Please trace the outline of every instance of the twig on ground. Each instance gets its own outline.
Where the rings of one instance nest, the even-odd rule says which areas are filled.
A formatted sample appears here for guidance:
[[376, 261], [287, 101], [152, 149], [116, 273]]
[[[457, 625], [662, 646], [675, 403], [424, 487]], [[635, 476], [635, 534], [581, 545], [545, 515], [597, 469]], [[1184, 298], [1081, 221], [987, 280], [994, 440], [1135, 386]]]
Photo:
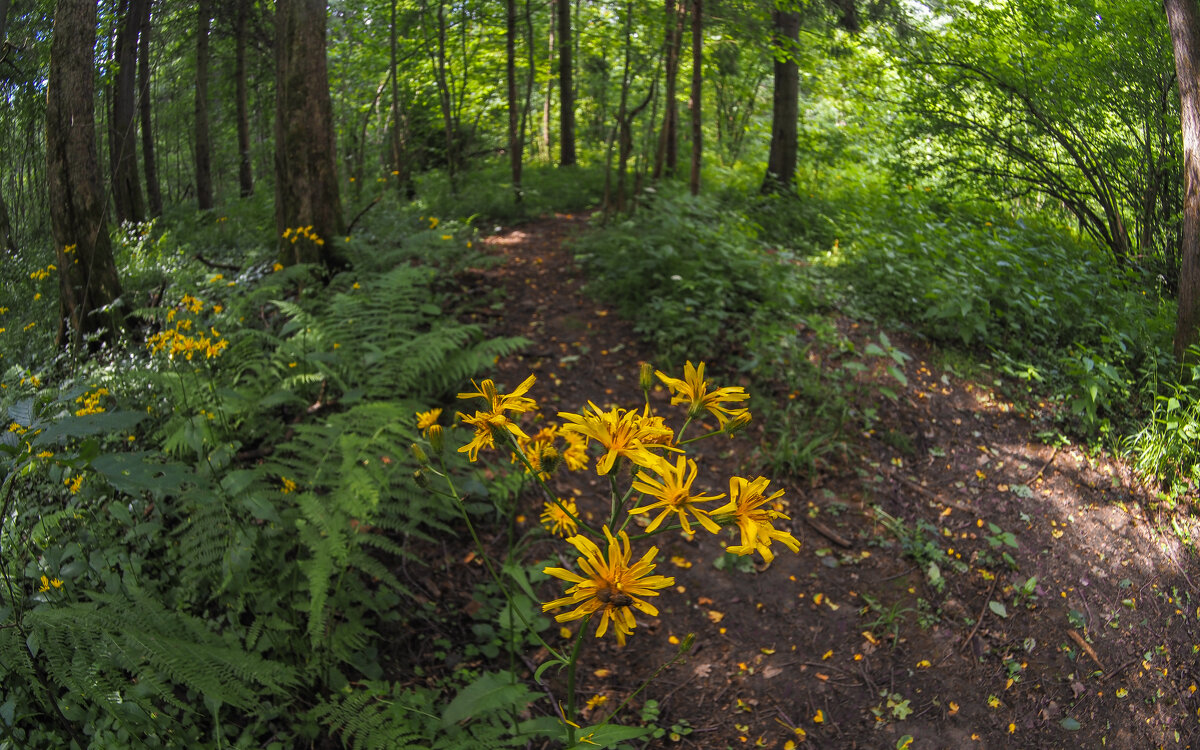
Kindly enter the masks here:
[[959, 650], [964, 650], [969, 644], [977, 633], [988, 610], [992, 595], [996, 587], [998, 579], [994, 577], [987, 593], [985, 597], [985, 601], [974, 627], [967, 637], [959, 647]]

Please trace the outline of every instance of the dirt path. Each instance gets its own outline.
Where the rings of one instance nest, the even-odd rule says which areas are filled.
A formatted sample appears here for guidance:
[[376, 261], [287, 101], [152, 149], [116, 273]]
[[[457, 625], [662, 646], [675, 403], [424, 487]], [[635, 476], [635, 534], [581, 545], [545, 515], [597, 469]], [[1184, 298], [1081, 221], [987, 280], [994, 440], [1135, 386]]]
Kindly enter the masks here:
[[[659, 725], [687, 731], [673, 747], [784, 747], [787, 740], [818, 748], [893, 748], [910, 736], [914, 748], [1200, 747], [1200, 568], [1173, 538], [1159, 537], [1141, 509], [1144, 499], [1121, 466], [1070, 446], [1050, 447], [1035, 436], [1047, 429], [986, 388], [938, 370], [928, 347], [892, 337], [913, 358], [904, 366], [908, 384], [893, 403], [882, 399], [874, 429], [856, 437], [848, 457], [802, 483], [774, 475], [772, 485], [787, 488], [793, 532], [804, 543], [798, 556], [784, 551], [768, 571], [716, 570], [722, 548], [713, 537], [659, 536], [660, 572], [675, 576], [677, 589], [660, 596], [660, 618], [643, 617], [625, 649], [608, 638], [587, 644], [580, 696], [607, 695], [609, 710], [676, 651], [670, 640], [695, 631], [697, 646], [687, 661], [668, 670], [643, 696], [659, 701]], [[501, 300], [481, 314], [495, 334], [527, 336], [535, 345], [497, 364], [496, 381], [512, 387], [532, 371], [539, 376], [533, 393], [547, 413], [578, 410], [587, 402], [639, 406], [638, 363], [649, 358], [626, 323], [580, 291], [581, 277], [561, 242], [587, 226], [583, 217], [558, 216], [495, 234], [486, 245], [508, 260], [474, 282], [503, 292]], [[764, 433], [757, 424], [740, 440], [701, 442], [699, 485], [722, 492], [732, 472], [753, 477], [760, 467], [746, 464]], [[574, 496], [585, 513], [600, 513], [601, 479], [593, 471], [555, 475], [556, 491]], [[531, 492], [522, 522], [535, 525], [542, 503]], [[549, 541], [535, 546], [532, 554], [546, 559], [561, 547]], [[846, 325], [860, 346], [868, 335]], [[667, 393], [657, 393], [655, 407], [667, 408]]]

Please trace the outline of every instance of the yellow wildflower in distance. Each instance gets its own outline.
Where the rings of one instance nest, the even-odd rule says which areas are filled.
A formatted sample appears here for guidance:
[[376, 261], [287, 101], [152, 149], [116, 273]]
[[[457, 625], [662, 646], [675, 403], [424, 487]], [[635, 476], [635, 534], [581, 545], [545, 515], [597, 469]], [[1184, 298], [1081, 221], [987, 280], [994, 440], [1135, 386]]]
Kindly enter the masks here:
[[720, 528], [709, 516], [706, 510], [696, 507], [697, 503], [719, 500], [725, 495], [708, 496], [692, 493], [690, 488], [697, 475], [696, 462], [681, 455], [674, 464], [663, 458], [650, 470], [658, 475], [660, 479], [650, 478], [647, 473], [639, 473], [637, 479], [632, 484], [632, 488], [656, 500], [656, 502], [630, 509], [629, 514], [646, 513], [657, 508], [663, 509], [646, 529], [646, 533], [652, 533], [672, 513], [676, 513], [685, 534], [693, 534], [692, 528], [687, 517], [689, 512], [710, 533], [719, 533]]
[[640, 560], [631, 564], [630, 541], [627, 532], [619, 531], [619, 541], [606, 526], [604, 532], [608, 542], [607, 557], [594, 542], [581, 534], [567, 539], [583, 556], [576, 561], [583, 576], [562, 568], [547, 567], [542, 572], [574, 584], [565, 592], [566, 596], [543, 605], [543, 612], [578, 604], [574, 610], [556, 615], [556, 621], [563, 622], [581, 619], [598, 613], [600, 619], [595, 637], [602, 637], [612, 622], [619, 645], [624, 645], [626, 637], [632, 633], [636, 623], [630, 608], [635, 608], [650, 616], [657, 616], [658, 610], [640, 597], [658, 596], [657, 590], [674, 585], [674, 578], [648, 574], [656, 567], [653, 561], [658, 552], [657, 547], [652, 547]]
[[535, 375], [531, 375], [510, 394], [502, 394], [497, 391], [495, 384], [491, 379], [486, 379], [475, 385], [476, 391], [457, 394], [459, 399], [481, 398], [488, 402], [488, 411], [478, 411], [470, 417], [459, 411], [458, 416], [466, 423], [475, 428], [475, 435], [469, 443], [459, 448], [457, 452], [467, 452], [469, 460], [473, 462], [477, 459], [479, 448], [494, 447], [494, 430], [505, 429], [518, 438], [529, 438], [518, 426], [506, 416], [504, 412], [524, 413], [537, 408], [536, 401], [524, 396], [536, 381]]
[[739, 555], [751, 555], [757, 550], [766, 562], [772, 561], [774, 556], [769, 547], [775, 541], [780, 541], [794, 552], [798, 552], [800, 544], [790, 533], [775, 529], [772, 522], [778, 518], [789, 519], [785, 514], [763, 507], [781, 496], [784, 491], [780, 490], [769, 496], [765, 495], [769, 480], [761, 476], [752, 481], [733, 476], [730, 480], [729, 502], [725, 505], [710, 511], [711, 515], [718, 516], [726, 514], [732, 515], [741, 533], [741, 544], [727, 547], [727, 551]]
[[562, 459], [558, 450], [553, 445], [556, 438], [558, 429], [556, 425], [547, 425], [540, 430], [531, 437], [517, 438], [518, 446], [529, 465], [525, 466], [516, 453], [512, 454], [512, 463], [522, 463], [526, 472], [530, 471], [529, 467], [544, 480], [548, 480], [552, 471]]
[[707, 410], [715, 416], [722, 427], [731, 416], [745, 410], [728, 408], [722, 405], [728, 403], [741, 403], [750, 397], [742, 387], [728, 387], [718, 388], [709, 392], [709, 386], [704, 377], [705, 364], [701, 362], [697, 368], [689, 361], [685, 364], [684, 379], [671, 378], [661, 371], [656, 371], [656, 376], [674, 392], [671, 404], [689, 403], [689, 417], [696, 418]]
[[70, 478], [66, 478], [62, 481], [68, 488], [71, 494], [77, 494], [82, 486], [83, 480], [83, 475], [80, 474]]
[[640, 415], [635, 411], [626, 411], [615, 407], [606, 413], [589, 400], [590, 413], [586, 408], [582, 414], [559, 412], [558, 416], [569, 422], [562, 429], [564, 433], [576, 433], [599, 443], [608, 451], [597, 462], [597, 474], [604, 475], [611, 472], [617, 458], [622, 456], [630, 459], [634, 464], [650, 467], [660, 458], [648, 450], [643, 439], [649, 435], [639, 428]]
[[570, 471], [579, 471], [587, 468], [590, 459], [586, 451], [587, 439], [575, 432], [564, 432], [560, 434], [568, 444], [561, 452], [564, 463]]
[[280, 477], [280, 491], [285, 494], [291, 493], [297, 489], [297, 485], [296, 482], [286, 477]]
[[440, 408], [435, 408], [425, 412], [416, 412], [417, 428], [424, 434], [427, 432], [428, 428], [437, 423], [443, 410]]
[[38, 590], [40, 594], [47, 591], [51, 588], [60, 589], [64, 582], [59, 578], [49, 579], [45, 574], [40, 576], [41, 585]]
[[577, 532], [577, 524], [572, 516], [578, 516], [578, 511], [575, 500], [559, 498], [559, 502], [565, 507], [566, 511], [556, 503], [548, 501], [544, 503], [543, 511], [540, 516], [540, 523], [551, 533], [564, 538], [574, 536]]

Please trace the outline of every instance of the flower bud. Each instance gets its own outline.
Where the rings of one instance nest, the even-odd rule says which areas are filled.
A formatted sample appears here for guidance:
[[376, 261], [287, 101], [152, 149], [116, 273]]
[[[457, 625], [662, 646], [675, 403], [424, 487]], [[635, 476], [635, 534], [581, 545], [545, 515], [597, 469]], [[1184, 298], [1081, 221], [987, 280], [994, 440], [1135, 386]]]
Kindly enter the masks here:
[[639, 379], [642, 390], [648, 394], [653, 385], [654, 367], [648, 362], [641, 362], [640, 366]]
[[541, 471], [548, 475], [553, 475], [563, 461], [563, 458], [559, 451], [552, 446], [548, 446], [542, 451], [539, 462]]
[[749, 410], [743, 409], [732, 414], [725, 424], [723, 430], [728, 436], [732, 437], [739, 432], [743, 430], [748, 426], [752, 419]]
[[442, 455], [444, 448], [444, 435], [442, 426], [435, 424], [427, 428], [427, 437], [433, 450], [436, 455]]
[[418, 469], [413, 471], [413, 479], [420, 488], [425, 489], [429, 487], [430, 483], [428, 478], [423, 469]]
[[420, 445], [414, 442], [410, 446], [410, 452], [414, 458], [422, 468], [429, 464], [428, 456]]

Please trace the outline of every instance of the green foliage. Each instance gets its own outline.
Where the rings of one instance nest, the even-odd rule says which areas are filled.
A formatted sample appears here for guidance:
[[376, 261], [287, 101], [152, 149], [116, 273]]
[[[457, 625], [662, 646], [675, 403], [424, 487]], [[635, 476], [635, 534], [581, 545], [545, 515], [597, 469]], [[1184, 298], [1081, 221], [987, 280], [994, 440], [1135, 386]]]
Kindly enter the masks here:
[[[396, 560], [419, 565], [407, 543], [453, 532], [454, 508], [413, 483], [414, 412], [437, 404], [497, 357], [523, 345], [520, 340], [486, 340], [480, 328], [453, 320], [453, 301], [436, 292], [444, 276], [423, 258], [446, 262], [448, 245], [469, 263], [461, 226], [449, 221], [438, 234], [418, 233], [410, 242], [360, 242], [358, 270], [319, 287], [303, 266], [274, 272], [261, 263], [219, 275], [185, 260], [195, 252], [154, 227], [136, 228], [121, 250], [136, 271], [126, 294], [152, 303], [138, 313], [153, 334], [146, 346], [120, 351], [56, 380], [14, 363], [4, 375], [0, 403], [9, 427], [0, 437], [3, 564], [0, 568], [0, 715], [3, 733], [25, 747], [61, 747], [88, 734], [106, 746], [257, 746], [270, 735], [284, 742], [335, 731], [364, 746], [403, 736], [394, 726], [378, 736], [364, 724], [347, 725], [332, 708], [298, 728], [293, 718], [357, 682], [381, 678], [379, 629], [401, 627], [410, 592], [393, 571]], [[495, 746], [505, 722], [470, 728], [477, 746]], [[195, 233], [199, 240], [217, 242], [226, 221]], [[452, 452], [446, 467], [465, 474], [465, 459]], [[237, 251], [206, 246], [206, 259]]]
[[786, 282], [787, 274], [783, 259], [767, 252], [755, 241], [753, 228], [745, 218], [726, 209], [709, 197], [659, 195], [633, 216], [591, 234], [576, 242], [577, 256], [591, 275], [590, 291], [617, 304], [623, 315], [634, 321], [635, 329], [669, 363], [703, 359], [737, 344], [756, 329], [773, 328], [770, 322], [788, 314], [798, 303]]

